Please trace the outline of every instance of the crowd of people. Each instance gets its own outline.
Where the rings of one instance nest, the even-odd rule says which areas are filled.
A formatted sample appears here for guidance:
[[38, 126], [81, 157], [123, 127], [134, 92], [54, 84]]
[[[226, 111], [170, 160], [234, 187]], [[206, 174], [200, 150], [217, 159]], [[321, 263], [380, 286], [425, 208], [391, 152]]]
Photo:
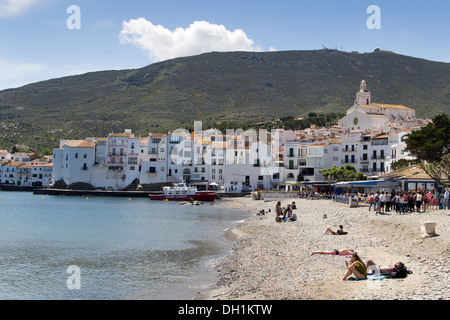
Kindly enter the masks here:
[[293, 202], [285, 207], [281, 207], [281, 201], [278, 201], [275, 208], [275, 214], [276, 212], [275, 221], [278, 222], [293, 222], [297, 220], [297, 215], [292, 211], [296, 209], [296, 205], [295, 202]]
[[428, 210], [441, 210], [443, 209], [450, 210], [450, 204], [449, 200], [450, 192], [447, 188], [444, 192], [440, 192], [432, 190], [428, 191], [428, 190], [423, 191], [420, 189], [417, 191], [395, 191], [394, 189], [390, 192], [386, 191], [378, 191], [369, 195], [367, 200], [369, 204], [369, 212], [372, 208], [377, 212], [384, 213], [392, 211], [401, 214], [405, 214], [409, 212], [425, 212]]

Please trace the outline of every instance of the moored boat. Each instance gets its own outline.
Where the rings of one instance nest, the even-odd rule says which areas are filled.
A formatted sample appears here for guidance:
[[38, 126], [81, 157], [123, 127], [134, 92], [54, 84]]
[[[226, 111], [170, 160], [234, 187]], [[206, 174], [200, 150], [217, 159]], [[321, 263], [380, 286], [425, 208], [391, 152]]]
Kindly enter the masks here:
[[198, 191], [196, 187], [189, 187], [184, 182], [180, 183], [176, 183], [171, 187], [163, 187], [163, 194], [153, 194], [149, 195], [150, 200], [171, 201], [214, 201], [216, 197], [216, 192], [212, 191]]

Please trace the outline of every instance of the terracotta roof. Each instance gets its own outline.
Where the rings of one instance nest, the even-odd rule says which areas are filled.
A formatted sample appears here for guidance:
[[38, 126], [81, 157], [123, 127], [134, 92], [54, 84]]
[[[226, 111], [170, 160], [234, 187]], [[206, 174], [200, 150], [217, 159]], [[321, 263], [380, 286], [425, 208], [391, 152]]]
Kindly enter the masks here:
[[367, 115], [373, 117], [388, 118], [386, 115], [378, 114], [373, 114], [367, 113]]
[[12, 162], [6, 162], [5, 161], [4, 166], [11, 167], [17, 167], [25, 164], [22, 162], [10, 161]]
[[413, 110], [413, 109], [406, 107], [402, 105], [385, 104], [377, 103], [373, 103], [373, 105], [378, 106], [383, 108], [398, 109], [409, 110]]
[[433, 180], [425, 171], [418, 166], [409, 166], [411, 167], [407, 167], [399, 169], [381, 176], [380, 177], [380, 178], [389, 179], [410, 179], [429, 180]]
[[95, 147], [95, 143], [93, 141], [79, 140], [69, 140], [71, 141], [67, 141], [64, 145], [65, 146], [73, 148], [93, 148]]

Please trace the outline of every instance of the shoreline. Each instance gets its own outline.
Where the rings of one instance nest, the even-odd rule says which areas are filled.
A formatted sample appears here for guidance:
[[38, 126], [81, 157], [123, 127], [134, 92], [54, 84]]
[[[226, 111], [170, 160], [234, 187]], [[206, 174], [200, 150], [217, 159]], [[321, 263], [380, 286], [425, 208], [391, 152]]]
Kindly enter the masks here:
[[[449, 268], [450, 262], [450, 210], [429, 210], [425, 213], [416, 212], [400, 215], [394, 212], [384, 215], [377, 215], [366, 207], [353, 208], [327, 200], [281, 199], [283, 205], [296, 201], [298, 221], [293, 222], [275, 223], [274, 214], [276, 201], [268, 202], [254, 200], [250, 197], [217, 200], [215, 204], [225, 208], [245, 210], [254, 214], [253, 216], [240, 222], [227, 233], [233, 243], [231, 251], [213, 267], [217, 278], [214, 285], [195, 296], [193, 300], [410, 300], [438, 300], [450, 298]], [[344, 257], [323, 255], [311, 255], [311, 251], [341, 249], [354, 248], [364, 261], [372, 259], [379, 265], [392, 265], [400, 260], [414, 273], [403, 279], [387, 279], [380, 281], [341, 281], [346, 271]], [[427, 221], [436, 221], [436, 237], [422, 238], [420, 226]], [[342, 223], [348, 234], [343, 236], [323, 235], [327, 227], [337, 228]], [[254, 215], [258, 210], [270, 208], [272, 212], [260, 217]]]

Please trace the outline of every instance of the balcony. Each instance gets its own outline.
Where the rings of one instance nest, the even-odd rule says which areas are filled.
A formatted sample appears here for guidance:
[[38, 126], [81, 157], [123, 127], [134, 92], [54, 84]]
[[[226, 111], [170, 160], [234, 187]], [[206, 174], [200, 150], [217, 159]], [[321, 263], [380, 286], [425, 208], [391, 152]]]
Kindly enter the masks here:
[[356, 159], [351, 160], [351, 159], [349, 160], [341, 160], [341, 164], [353, 164], [357, 163]]
[[370, 158], [373, 160], [383, 160], [387, 158], [383, 155], [374, 155]]

